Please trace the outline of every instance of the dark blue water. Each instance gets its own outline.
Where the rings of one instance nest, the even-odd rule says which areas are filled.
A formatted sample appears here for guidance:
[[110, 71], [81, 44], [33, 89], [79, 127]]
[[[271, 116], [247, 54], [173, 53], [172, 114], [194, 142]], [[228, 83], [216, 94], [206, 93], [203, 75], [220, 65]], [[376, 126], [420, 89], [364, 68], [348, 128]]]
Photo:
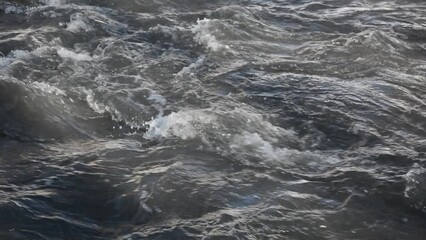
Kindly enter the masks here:
[[352, 1], [174, 0], [0, 0], [0, 239], [259, 239], [330, 240], [425, 239], [426, 230], [426, 5], [424, 1], [376, 0]]

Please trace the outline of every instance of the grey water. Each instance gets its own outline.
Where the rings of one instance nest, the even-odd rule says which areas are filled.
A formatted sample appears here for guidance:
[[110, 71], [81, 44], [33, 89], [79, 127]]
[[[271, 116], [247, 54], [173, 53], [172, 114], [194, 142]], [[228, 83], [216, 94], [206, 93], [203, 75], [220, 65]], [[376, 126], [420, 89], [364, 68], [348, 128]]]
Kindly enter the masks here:
[[426, 235], [426, 2], [418, 0], [58, 0], [0, 0], [0, 239], [158, 239], [220, 239], [363, 240], [397, 239], [424, 240]]

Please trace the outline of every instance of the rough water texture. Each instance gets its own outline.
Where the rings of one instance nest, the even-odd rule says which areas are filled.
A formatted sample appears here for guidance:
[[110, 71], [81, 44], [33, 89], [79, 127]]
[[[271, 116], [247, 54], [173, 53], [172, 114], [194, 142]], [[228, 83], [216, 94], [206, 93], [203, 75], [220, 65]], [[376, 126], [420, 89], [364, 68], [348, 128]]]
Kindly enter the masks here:
[[0, 239], [309, 239], [397, 239], [424, 240], [426, 231], [426, 2], [418, 0], [362, 0], [275, 1], [253, 0], [0, 0]]

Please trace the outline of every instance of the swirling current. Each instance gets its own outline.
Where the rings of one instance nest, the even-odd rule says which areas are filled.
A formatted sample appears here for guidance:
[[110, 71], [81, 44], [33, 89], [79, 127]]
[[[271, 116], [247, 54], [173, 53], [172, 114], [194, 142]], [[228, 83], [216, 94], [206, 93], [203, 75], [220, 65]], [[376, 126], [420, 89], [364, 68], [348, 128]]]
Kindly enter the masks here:
[[424, 240], [426, 232], [426, 2], [418, 0], [63, 0], [0, 0], [0, 239], [166, 239], [290, 239], [294, 240], [391, 239]]

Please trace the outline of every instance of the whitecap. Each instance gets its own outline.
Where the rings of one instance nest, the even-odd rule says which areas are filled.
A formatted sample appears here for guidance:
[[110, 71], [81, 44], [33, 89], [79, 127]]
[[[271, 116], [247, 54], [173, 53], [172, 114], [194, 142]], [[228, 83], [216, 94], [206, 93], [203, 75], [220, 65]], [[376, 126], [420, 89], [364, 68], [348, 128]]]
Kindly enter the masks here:
[[29, 51], [23, 50], [14, 50], [5, 56], [1, 57], [0, 58], [0, 68], [6, 67], [14, 62], [18, 59], [27, 59], [29, 58], [31, 53]]
[[411, 169], [403, 176], [406, 181], [406, 184], [404, 192], [405, 197], [408, 201], [411, 207], [415, 209], [420, 210], [426, 213], [426, 169], [421, 166], [416, 162]]
[[42, 0], [41, 2], [48, 6], [59, 6], [63, 5], [67, 3], [67, 0]]
[[170, 115], [166, 116], [159, 117], [149, 122], [149, 127], [145, 137], [149, 139], [163, 138], [167, 138], [175, 136], [180, 138], [184, 140], [188, 139], [192, 139], [198, 136], [203, 132], [203, 128], [202, 124], [214, 123], [216, 117], [209, 115], [202, 111], [190, 110], [192, 111], [183, 111], [175, 113], [171, 113]]
[[230, 145], [231, 151], [238, 155], [245, 157], [255, 157], [271, 163], [277, 162], [292, 166], [295, 164], [301, 166], [320, 170], [327, 168], [331, 163], [332, 165], [340, 161], [336, 157], [324, 156], [315, 152], [307, 151], [301, 151], [285, 147], [280, 147], [274, 146], [274, 142], [271, 142], [264, 139], [259, 133], [244, 132], [236, 135], [231, 139]]
[[194, 34], [194, 39], [197, 43], [205, 46], [208, 50], [213, 51], [219, 51], [229, 49], [231, 48], [229, 46], [218, 41], [216, 37], [211, 29], [215, 28], [214, 24], [215, 25], [213, 20], [208, 19], [205, 19], [201, 20], [197, 20], [197, 24], [194, 25], [191, 30], [195, 35]]
[[198, 58], [196, 62], [190, 64], [189, 66], [182, 68], [183, 69], [174, 75], [177, 76], [182, 77], [188, 75], [192, 77], [194, 74], [194, 70], [198, 68], [203, 65], [203, 64], [205, 60], [205, 56], [201, 56], [203, 57]]
[[148, 100], [150, 100], [163, 106], [166, 105], [167, 101], [165, 97], [155, 92], [150, 92], [150, 94], [148, 98]]
[[34, 86], [33, 87], [43, 91], [44, 92], [51, 94], [53, 94], [59, 96], [64, 96], [66, 95], [64, 91], [60, 89], [45, 82], [34, 82], [30, 84], [32, 85], [30, 86]]
[[75, 13], [70, 16], [70, 22], [66, 24], [66, 30], [72, 32], [77, 33], [82, 31], [87, 32], [91, 31], [92, 29], [93, 28], [89, 25], [88, 21], [83, 14], [79, 13]]
[[417, 188], [419, 187], [420, 183], [419, 179], [422, 175], [426, 175], [426, 169], [422, 168], [418, 163], [415, 163], [411, 169], [403, 176], [406, 181], [406, 187], [404, 192], [404, 196], [407, 198], [413, 197], [418, 189]]
[[88, 61], [93, 60], [91, 59], [93, 58], [86, 53], [77, 53], [64, 48], [59, 48], [57, 51], [58, 56], [65, 60], [66, 59], [72, 59], [76, 61]]
[[12, 5], [7, 5], [4, 9], [5, 14], [9, 14], [13, 13], [16, 14], [20, 14], [24, 13], [24, 10], [20, 7], [19, 7]]
[[90, 108], [94, 111], [99, 114], [103, 114], [107, 112], [107, 107], [103, 104], [96, 101], [94, 95], [93, 91], [89, 89], [81, 88], [81, 91], [85, 93], [86, 95], [86, 101]]

